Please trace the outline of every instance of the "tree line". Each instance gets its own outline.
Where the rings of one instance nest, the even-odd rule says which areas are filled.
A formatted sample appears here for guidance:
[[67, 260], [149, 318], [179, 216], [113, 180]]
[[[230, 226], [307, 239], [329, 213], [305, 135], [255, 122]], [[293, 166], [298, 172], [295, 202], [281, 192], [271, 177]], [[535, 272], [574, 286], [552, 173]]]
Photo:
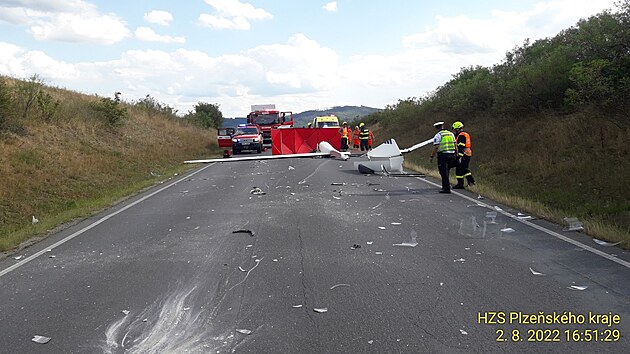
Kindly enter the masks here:
[[399, 100], [396, 104], [387, 106], [384, 112], [374, 114], [369, 118], [386, 126], [414, 116], [442, 114], [461, 117], [488, 115], [506, 119], [549, 111], [564, 113], [587, 112], [595, 119], [605, 119], [620, 126], [625, 124], [630, 114], [628, 107], [630, 103], [630, 0], [617, 2], [618, 12], [608, 10], [587, 19], [582, 19], [574, 26], [561, 32], [554, 37], [537, 40], [532, 43], [528, 40], [507, 53], [503, 61], [491, 67], [475, 66], [462, 68], [451, 80], [421, 98], [410, 98]]

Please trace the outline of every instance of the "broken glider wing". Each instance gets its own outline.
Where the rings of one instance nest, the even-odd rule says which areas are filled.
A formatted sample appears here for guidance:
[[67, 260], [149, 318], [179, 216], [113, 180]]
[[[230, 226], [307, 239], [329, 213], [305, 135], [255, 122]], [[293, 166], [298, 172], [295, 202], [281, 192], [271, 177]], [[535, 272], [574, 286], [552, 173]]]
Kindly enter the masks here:
[[301, 158], [327, 156], [343, 160], [347, 160], [349, 158], [349, 154], [340, 152], [332, 147], [328, 142], [323, 141], [318, 144], [318, 151], [320, 152], [295, 154], [276, 155], [256, 156], [250, 156], [235, 158], [225, 158], [205, 159], [184, 161], [184, 163], [190, 164], [203, 163], [226, 162], [250, 161], [280, 159]]
[[411, 152], [421, 147], [428, 145], [432, 143], [433, 139], [429, 139], [425, 141], [414, 145], [408, 148], [399, 151], [402, 153], [406, 153]]
[[397, 173], [402, 173], [404, 160], [403, 153], [407, 153], [432, 143], [433, 139], [429, 139], [405, 149], [401, 150], [394, 139], [389, 139], [366, 154], [368, 160], [357, 161], [354, 163], [356, 168], [362, 173], [373, 173], [373, 171], [388, 171], [389, 175], [393, 175], [392, 172]]

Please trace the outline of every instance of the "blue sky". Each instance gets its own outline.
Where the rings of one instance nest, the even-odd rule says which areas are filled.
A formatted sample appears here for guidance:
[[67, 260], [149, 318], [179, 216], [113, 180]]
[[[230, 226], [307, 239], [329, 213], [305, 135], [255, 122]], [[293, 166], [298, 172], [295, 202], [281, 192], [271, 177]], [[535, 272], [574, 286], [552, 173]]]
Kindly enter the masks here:
[[114, 92], [121, 91], [125, 100], [136, 100], [149, 94], [184, 113], [200, 101], [220, 104], [225, 117], [246, 116], [251, 104], [275, 103], [279, 109], [297, 112], [340, 105], [362, 105], [381, 108], [403, 98], [421, 96], [443, 84], [462, 67], [473, 65], [490, 66], [501, 61], [507, 51], [529, 38], [533, 40], [553, 36], [584, 18], [614, 7], [615, 0], [462, 1], [358, 0], [323, 1], [313, 0], [184, 0], [180, 1], [154, 0], [103, 1], [89, 0], [0, 0], [0, 74], [23, 79], [37, 73], [49, 84], [86, 93], [112, 97]]

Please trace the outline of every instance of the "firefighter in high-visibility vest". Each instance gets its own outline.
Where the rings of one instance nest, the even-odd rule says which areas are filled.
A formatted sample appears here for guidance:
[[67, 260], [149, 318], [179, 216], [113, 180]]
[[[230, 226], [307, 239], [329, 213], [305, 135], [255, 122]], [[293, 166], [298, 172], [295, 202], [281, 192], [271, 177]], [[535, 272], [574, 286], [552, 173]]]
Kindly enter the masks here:
[[339, 130], [339, 131], [341, 135], [341, 150], [339, 151], [347, 151], [349, 147], [349, 142], [352, 133], [351, 128], [348, 127], [348, 123], [347, 122], [343, 122], [342, 126]]
[[458, 162], [456, 168], [456, 174], [457, 184], [452, 189], [464, 189], [464, 179], [468, 181], [468, 186], [474, 185], [475, 181], [469, 168], [470, 161], [472, 154], [470, 134], [463, 131], [464, 126], [462, 122], [458, 121], [453, 123], [452, 127], [455, 132], [456, 138], [456, 146]]
[[437, 153], [437, 163], [442, 182], [442, 188], [438, 193], [451, 193], [450, 188], [449, 173], [450, 169], [456, 165], [456, 154], [455, 137], [453, 133], [448, 130], [444, 129], [444, 122], [436, 122], [434, 125], [438, 131], [433, 139], [433, 144], [434, 146], [430, 158], [432, 162]]
[[360, 139], [360, 150], [363, 151], [367, 151], [369, 150], [369, 146], [368, 144], [370, 131], [366, 128], [364, 123], [362, 121], [359, 126], [360, 128], [359, 141]]

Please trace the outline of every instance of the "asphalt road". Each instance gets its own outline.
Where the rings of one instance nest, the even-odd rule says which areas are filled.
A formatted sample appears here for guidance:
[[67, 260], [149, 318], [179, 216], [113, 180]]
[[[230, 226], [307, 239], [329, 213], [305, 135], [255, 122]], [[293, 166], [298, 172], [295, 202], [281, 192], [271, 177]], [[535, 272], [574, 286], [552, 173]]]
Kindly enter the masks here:
[[[98, 215], [70, 227], [29, 248], [0, 261], [0, 352], [5, 353], [519, 353], [623, 353], [630, 349], [630, 254], [615, 247], [602, 247], [580, 233], [562, 231], [563, 227], [540, 220], [517, 221], [517, 212], [467, 192], [442, 195], [434, 182], [420, 178], [365, 176], [353, 170], [352, 162], [318, 158], [205, 165], [185, 176], [175, 177]], [[31, 340], [38, 335], [51, 339], [43, 345]], [[411, 242], [416, 233], [416, 247], [393, 245]], [[265, 195], [249, 194], [257, 186]], [[498, 212], [494, 224], [487, 212]], [[232, 231], [252, 230], [252, 235]]]

